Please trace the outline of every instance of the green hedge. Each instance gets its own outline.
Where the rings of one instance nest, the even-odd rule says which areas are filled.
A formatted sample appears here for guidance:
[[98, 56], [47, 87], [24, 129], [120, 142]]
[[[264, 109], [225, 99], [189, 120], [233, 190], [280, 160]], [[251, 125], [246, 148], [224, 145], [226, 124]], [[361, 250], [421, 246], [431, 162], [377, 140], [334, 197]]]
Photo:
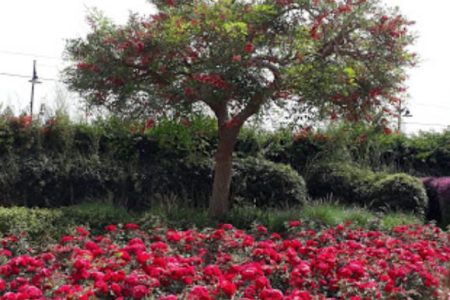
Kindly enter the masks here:
[[250, 157], [243, 159], [237, 160], [234, 165], [234, 171], [232, 189], [235, 196], [246, 204], [252, 204], [258, 207], [269, 207], [286, 208], [294, 206], [300, 206], [305, 203], [307, 196], [306, 184], [303, 178], [294, 170], [289, 165], [279, 164], [263, 159]]
[[[231, 196], [235, 205], [240, 205], [262, 207], [276, 207], [303, 206], [307, 196], [306, 184], [302, 177], [288, 165], [273, 163], [263, 158], [236, 158], [233, 163], [233, 175], [231, 189]], [[213, 162], [210, 160], [180, 161], [176, 164], [167, 164], [158, 166], [158, 176], [144, 175], [143, 187], [148, 195], [173, 193], [186, 200], [189, 207], [207, 208], [212, 188], [213, 176]]]
[[371, 202], [372, 200], [371, 206], [376, 207], [386, 207], [389, 209], [413, 212], [423, 215], [428, 211], [428, 199], [425, 188], [419, 179], [405, 174], [393, 174], [391, 175], [387, 175], [374, 182], [372, 189]]
[[[138, 164], [132, 163], [127, 164], [109, 159], [74, 157], [55, 157], [39, 156], [4, 160], [0, 165], [0, 186], [1, 196], [0, 203], [4, 206], [20, 205], [30, 207], [58, 207], [77, 204], [90, 199], [109, 199], [129, 209], [138, 210], [151, 207], [154, 198], [160, 195], [174, 195], [187, 206], [197, 208], [207, 208], [211, 192], [213, 179], [213, 162], [209, 159], [163, 159]], [[304, 180], [290, 166], [274, 163], [263, 159], [247, 158], [236, 158], [234, 164], [232, 194], [238, 204], [254, 204], [260, 207], [282, 207], [302, 204], [307, 196]]]
[[46, 240], [50, 240], [63, 234], [68, 234], [67, 229], [76, 226], [86, 226], [91, 228], [97, 232], [102, 231], [104, 227], [110, 224], [126, 223], [132, 221], [132, 215], [128, 214], [124, 209], [110, 203], [100, 202], [94, 202], [92, 203], [84, 203], [79, 205], [62, 208], [51, 208], [53, 209], [39, 208], [11, 207], [10, 208], [0, 207], [0, 233], [5, 234], [17, 234], [26, 233], [31, 241], [41, 242]]
[[376, 209], [386, 209], [396, 211], [413, 212], [424, 216], [428, 209], [428, 200], [424, 186], [419, 179], [405, 174], [390, 174], [378, 172], [378, 173], [362, 168], [356, 165], [351, 165], [344, 163], [333, 163], [316, 166], [307, 177], [307, 181], [308, 189], [313, 197], [326, 197], [330, 195], [346, 203], [357, 204]]

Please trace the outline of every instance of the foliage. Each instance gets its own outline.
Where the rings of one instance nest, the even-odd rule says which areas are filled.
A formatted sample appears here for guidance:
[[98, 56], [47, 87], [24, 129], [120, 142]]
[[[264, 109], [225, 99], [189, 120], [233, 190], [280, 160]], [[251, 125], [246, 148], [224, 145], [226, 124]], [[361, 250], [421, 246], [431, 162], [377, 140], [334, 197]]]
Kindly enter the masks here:
[[78, 205], [66, 207], [60, 209], [64, 217], [64, 223], [71, 224], [85, 225], [92, 229], [94, 232], [101, 231], [106, 226], [113, 223], [119, 223], [124, 224], [132, 221], [132, 216], [126, 209], [120, 206], [114, 205], [111, 203], [96, 201], [98, 202], [85, 202]]
[[354, 203], [362, 205], [367, 203], [370, 192], [368, 187], [372, 181], [370, 177], [375, 175], [368, 170], [362, 169], [355, 165], [339, 163], [330, 163], [315, 166], [306, 177], [308, 188], [308, 190], [313, 198], [321, 198], [326, 197], [330, 194], [339, 199], [347, 203]]
[[381, 127], [368, 126], [361, 123], [352, 124], [344, 123], [336, 123], [328, 126], [324, 129], [317, 129], [301, 130], [294, 133], [285, 129], [276, 132], [268, 138], [267, 145], [263, 147], [267, 158], [279, 162], [289, 163], [302, 174], [307, 172], [308, 166], [320, 161], [350, 161], [376, 171], [384, 171], [392, 173], [399, 172], [404, 172], [417, 176], [445, 176], [450, 173], [448, 151], [450, 143], [450, 131], [436, 132], [421, 132], [412, 136], [407, 136], [403, 134], [386, 134]]
[[412, 211], [420, 215], [425, 215], [428, 209], [428, 199], [425, 188], [420, 180], [405, 174], [394, 174], [392, 175], [388, 175], [373, 183], [371, 199], [372, 199], [371, 206], [380, 208], [383, 207], [397, 211]]
[[[118, 205], [107, 202], [85, 202], [77, 205], [60, 208], [44, 208], [4, 207], [0, 208], [0, 231], [6, 234], [18, 235], [25, 232], [29, 241], [35, 243], [56, 240], [69, 227], [80, 224], [90, 228], [93, 232], [104, 233], [104, 226], [109, 225], [113, 221], [123, 224], [135, 220], [145, 228], [152, 228], [158, 224], [185, 230], [192, 227], [203, 229], [209, 227], [218, 225], [216, 220], [209, 220], [206, 209], [190, 208], [178, 198], [172, 195], [160, 195], [159, 202], [150, 209], [143, 211], [131, 212]], [[354, 206], [345, 206], [337, 203], [315, 202], [310, 202], [302, 207], [292, 207], [288, 210], [282, 209], [246, 207], [234, 207], [228, 216], [226, 221], [241, 229], [250, 230], [255, 224], [265, 224], [270, 232], [286, 232], [285, 223], [300, 219], [311, 226], [320, 229], [350, 222], [357, 226], [365, 228], [390, 229], [395, 226], [402, 225], [421, 224], [422, 220], [411, 214], [386, 213], [378, 215], [366, 209]]]
[[23, 232], [27, 234], [31, 240], [39, 239], [43, 242], [50, 239], [57, 237], [63, 221], [65, 220], [62, 211], [58, 209], [48, 209], [36, 208], [32, 209], [23, 207], [14, 207], [10, 208], [0, 207], [0, 231], [5, 234], [5, 233], [19, 235]]
[[[37, 141], [31, 154], [27, 145], [14, 149], [12, 145], [20, 133], [9, 135], [13, 142], [8, 150], [0, 156], [0, 185], [3, 205], [18, 205], [48, 207], [56, 207], [76, 204], [89, 199], [111, 199], [131, 209], [149, 208], [155, 195], [165, 194], [169, 191], [181, 198], [191, 207], [206, 207], [208, 202], [213, 178], [211, 156], [217, 142], [216, 129], [212, 118], [194, 117], [189, 120], [163, 120], [148, 128], [136, 122], [126, 122], [114, 117], [107, 120], [98, 120], [94, 125], [74, 124], [64, 121], [58, 122], [53, 119], [43, 125], [31, 124], [24, 131], [30, 141]], [[280, 166], [262, 159], [256, 160], [245, 157], [257, 154], [262, 144], [259, 133], [246, 128], [238, 140], [239, 150], [237, 154], [243, 158], [235, 163], [237, 169], [236, 176], [235, 195], [245, 202], [262, 197], [257, 203], [266, 206], [276, 206], [301, 203], [305, 197], [305, 190], [302, 186], [302, 179], [286, 166]], [[11, 121], [6, 121], [3, 128], [10, 131]], [[260, 182], [258, 172], [263, 170], [265, 175]], [[278, 196], [269, 188], [270, 184], [276, 187]]]
[[53, 241], [61, 236], [69, 228], [81, 224], [88, 226], [95, 232], [102, 232], [104, 227], [112, 222], [119, 223], [126, 223], [130, 221], [133, 216], [121, 207], [105, 202], [87, 202], [82, 204], [61, 208], [54, 208], [50, 209], [46, 208], [7, 207], [0, 207], [0, 231], [5, 234], [13, 234], [18, 236], [25, 233], [28, 241], [34, 243], [42, 243], [48, 241]]
[[274, 163], [267, 160], [251, 157], [235, 161], [232, 189], [233, 195], [248, 205], [253, 205], [257, 207], [269, 207], [288, 208], [294, 206], [301, 206], [305, 203], [307, 195], [306, 186], [304, 179], [288, 165]]
[[[395, 106], [405, 67], [414, 62], [414, 56], [405, 49], [414, 39], [408, 31], [411, 24], [395, 10], [386, 9], [376, 0], [354, 2], [351, 6], [342, 1], [331, 2], [291, 1], [269, 1], [263, 3], [224, 0], [215, 2], [200, 1], [195, 4], [185, 1], [170, 5], [162, 1], [157, 2], [159, 13], [154, 16], [132, 15], [126, 25], [121, 26], [113, 24], [99, 13], [89, 16], [92, 30], [85, 38], [70, 40], [67, 46], [68, 55], [77, 63], [66, 70], [67, 81], [71, 87], [84, 95], [91, 104], [105, 106], [113, 111], [128, 114], [161, 114], [165, 108], [188, 106], [200, 101], [205, 103], [218, 113], [220, 103], [228, 105], [227, 109], [234, 114], [238, 123], [242, 123], [261, 106], [273, 102], [282, 103], [287, 98], [301, 96], [300, 106], [318, 107], [320, 111], [335, 115], [341, 114], [350, 119], [372, 114], [371, 108]], [[220, 124], [231, 120], [227, 112]]]
[[313, 197], [324, 197], [331, 195], [347, 203], [353, 203], [377, 209], [386, 209], [396, 211], [408, 211], [417, 213], [423, 216], [428, 212], [428, 198], [424, 187], [419, 180], [406, 174], [397, 174], [375, 173], [369, 170], [347, 164], [339, 163], [317, 165], [307, 178], [308, 189]]

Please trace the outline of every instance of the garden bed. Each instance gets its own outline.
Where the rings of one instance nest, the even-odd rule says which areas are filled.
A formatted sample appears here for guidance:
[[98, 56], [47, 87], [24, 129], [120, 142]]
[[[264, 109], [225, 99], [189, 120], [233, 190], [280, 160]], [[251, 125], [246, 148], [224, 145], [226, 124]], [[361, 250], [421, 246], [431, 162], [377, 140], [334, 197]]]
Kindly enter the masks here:
[[268, 232], [267, 228], [261, 225], [247, 231], [237, 229], [228, 223], [215, 229], [209, 228], [201, 230], [191, 229], [180, 231], [161, 226], [143, 230], [138, 224], [114, 225], [107, 226], [104, 235], [94, 235], [84, 227], [74, 228], [53, 245], [44, 246], [39, 250], [30, 249], [24, 237], [5, 236], [2, 241], [3, 248], [0, 252], [0, 290], [3, 295], [1, 299], [276, 299], [438, 299], [450, 257], [449, 234], [432, 225], [406, 225], [383, 231], [364, 229], [348, 224], [314, 230], [300, 221], [289, 221], [287, 231], [282, 235]]

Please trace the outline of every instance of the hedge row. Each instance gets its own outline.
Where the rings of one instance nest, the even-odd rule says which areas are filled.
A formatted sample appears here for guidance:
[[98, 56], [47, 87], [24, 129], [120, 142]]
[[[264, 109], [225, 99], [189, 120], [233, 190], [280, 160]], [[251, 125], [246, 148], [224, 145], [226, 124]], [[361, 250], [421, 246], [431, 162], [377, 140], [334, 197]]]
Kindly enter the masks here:
[[[0, 163], [0, 180], [1, 204], [7, 206], [19, 205], [31, 207], [57, 207], [77, 204], [88, 199], [109, 199], [130, 209], [139, 209], [151, 207], [157, 195], [172, 195], [189, 207], [207, 207], [212, 188], [213, 170], [212, 161], [207, 159], [191, 160], [187, 159], [177, 160], [161, 160], [157, 162], [144, 162], [140, 164], [129, 164], [119, 163], [112, 160], [101, 160], [95, 157], [87, 158], [82, 157], [72, 158], [63, 157], [53, 158], [44, 156], [20, 158], [11, 156]], [[280, 207], [301, 206], [305, 201], [307, 193], [303, 178], [289, 166], [255, 158], [237, 158], [234, 163], [234, 171], [232, 189], [232, 196], [236, 204], [263, 207]]]
[[[105, 157], [124, 162], [157, 161], [161, 159], [182, 159], [188, 157], [197, 157], [212, 158], [217, 145], [217, 127], [214, 119], [202, 117], [181, 118], [176, 120], [158, 120], [154, 126], [146, 128], [143, 122], [126, 122], [113, 118], [97, 121], [91, 125], [73, 123], [64, 118], [53, 119], [44, 124], [30, 123], [25, 117], [19, 118], [0, 116], [0, 158], [14, 153], [23, 156], [35, 155], [58, 156], [94, 156]], [[385, 135], [376, 128], [371, 128], [360, 125], [344, 125], [331, 127], [325, 131], [304, 130], [296, 133], [289, 129], [281, 130], [271, 133], [249, 127], [243, 129], [238, 139], [235, 152], [238, 157], [261, 156], [271, 161], [288, 164], [301, 173], [313, 162], [326, 160], [349, 161], [364, 165], [374, 170], [390, 169], [422, 176], [450, 176], [450, 131], [439, 133], [424, 133], [411, 137], [396, 134]]]
[[331, 163], [327, 164], [319, 165], [312, 169], [307, 177], [307, 184], [310, 194], [314, 197], [326, 197], [330, 195], [346, 203], [356, 204], [379, 210], [387, 209], [396, 211], [413, 212], [424, 216], [428, 211], [428, 198], [424, 187], [420, 180], [409, 175], [400, 173], [396, 174], [376, 173], [353, 165], [342, 163]]

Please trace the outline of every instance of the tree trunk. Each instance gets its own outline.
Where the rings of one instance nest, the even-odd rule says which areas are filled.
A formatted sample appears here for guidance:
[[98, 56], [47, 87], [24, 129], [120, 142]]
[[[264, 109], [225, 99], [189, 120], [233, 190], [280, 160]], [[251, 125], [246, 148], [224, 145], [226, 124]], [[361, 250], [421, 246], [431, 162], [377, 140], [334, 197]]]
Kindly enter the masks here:
[[239, 132], [239, 128], [225, 128], [219, 128], [219, 142], [217, 151], [215, 155], [215, 159], [214, 178], [212, 195], [209, 206], [209, 215], [212, 220], [223, 220], [230, 207], [230, 201], [229, 197], [230, 193], [230, 188], [232, 176], [232, 155], [237, 136]]

